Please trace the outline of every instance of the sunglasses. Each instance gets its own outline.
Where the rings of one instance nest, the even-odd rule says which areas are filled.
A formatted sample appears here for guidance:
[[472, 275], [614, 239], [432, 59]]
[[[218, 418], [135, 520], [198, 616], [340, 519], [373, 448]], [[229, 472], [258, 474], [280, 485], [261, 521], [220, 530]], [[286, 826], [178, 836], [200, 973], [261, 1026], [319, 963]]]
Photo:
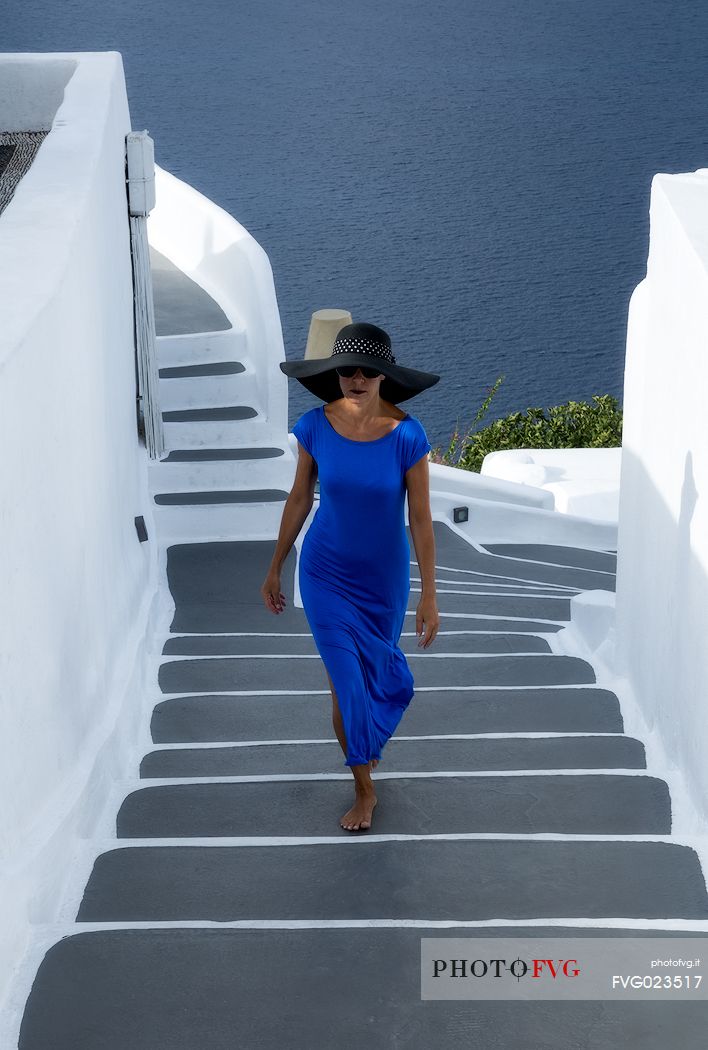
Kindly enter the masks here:
[[381, 374], [378, 368], [363, 367], [356, 365], [358, 366], [339, 366], [335, 369], [339, 375], [346, 378], [353, 378], [357, 371], [361, 368], [361, 371], [365, 378], [371, 379]]

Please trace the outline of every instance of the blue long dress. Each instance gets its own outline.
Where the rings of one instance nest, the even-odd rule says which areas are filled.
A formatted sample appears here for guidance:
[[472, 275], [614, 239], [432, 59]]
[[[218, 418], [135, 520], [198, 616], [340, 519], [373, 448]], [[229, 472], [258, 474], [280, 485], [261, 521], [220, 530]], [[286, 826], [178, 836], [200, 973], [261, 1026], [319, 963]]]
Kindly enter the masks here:
[[319, 653], [332, 680], [337, 696], [348, 746], [345, 766], [364, 764], [377, 757], [396, 728], [414, 693], [414, 679], [399, 644], [410, 592], [410, 549], [405, 526], [406, 471], [432, 448], [420, 420], [408, 414], [387, 434], [371, 441], [356, 441], [337, 433], [321, 405], [302, 414], [292, 431], [318, 465], [320, 503], [302, 542], [298, 570], [303, 607]]

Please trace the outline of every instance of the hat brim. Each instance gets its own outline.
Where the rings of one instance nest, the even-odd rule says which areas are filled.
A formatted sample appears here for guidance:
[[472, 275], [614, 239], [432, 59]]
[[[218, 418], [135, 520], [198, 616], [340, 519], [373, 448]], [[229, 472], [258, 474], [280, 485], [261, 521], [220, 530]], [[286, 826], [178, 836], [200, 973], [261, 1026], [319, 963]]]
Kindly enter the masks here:
[[336, 368], [345, 365], [359, 365], [378, 368], [385, 377], [380, 386], [380, 396], [385, 400], [395, 403], [407, 400], [436, 384], [441, 379], [439, 375], [384, 361], [379, 362], [369, 354], [351, 353], [337, 353], [335, 361], [331, 357], [280, 362], [280, 370], [288, 376], [296, 379], [317, 397], [328, 402], [339, 399], [343, 396]]

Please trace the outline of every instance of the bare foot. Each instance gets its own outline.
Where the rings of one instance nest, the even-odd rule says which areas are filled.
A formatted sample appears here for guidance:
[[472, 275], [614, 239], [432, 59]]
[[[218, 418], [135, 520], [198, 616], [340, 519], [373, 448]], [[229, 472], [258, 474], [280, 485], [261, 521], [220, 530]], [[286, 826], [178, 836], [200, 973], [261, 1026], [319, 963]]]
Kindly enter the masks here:
[[340, 826], [347, 830], [364, 830], [371, 827], [371, 823], [373, 810], [377, 802], [377, 798], [373, 791], [360, 794], [357, 792], [356, 800], [352, 808], [345, 813], [340, 821]]

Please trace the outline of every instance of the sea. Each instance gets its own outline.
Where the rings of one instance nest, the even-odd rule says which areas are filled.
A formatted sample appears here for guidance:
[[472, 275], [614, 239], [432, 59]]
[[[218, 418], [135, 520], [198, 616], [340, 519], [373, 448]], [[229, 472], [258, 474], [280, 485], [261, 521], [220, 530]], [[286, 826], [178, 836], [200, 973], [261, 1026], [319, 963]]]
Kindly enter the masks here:
[[[235, 215], [265, 249], [272, 265], [287, 359], [303, 357], [312, 311], [338, 307], [389, 332], [398, 362], [441, 375], [438, 384], [403, 405], [422, 421], [433, 446], [445, 451], [454, 430], [467, 431], [496, 381], [502, 379], [480, 426], [507, 413], [610, 394], [622, 407], [627, 314], [631, 293], [646, 273], [651, 185], [654, 175], [708, 168], [708, 4], [703, 0], [355, 0], [151, 0], [107, 0], [6, 0], [1, 48], [7, 52], [118, 51], [123, 57], [133, 128], [152, 134], [158, 163]], [[289, 379], [289, 426], [317, 401], [297, 380]]]

